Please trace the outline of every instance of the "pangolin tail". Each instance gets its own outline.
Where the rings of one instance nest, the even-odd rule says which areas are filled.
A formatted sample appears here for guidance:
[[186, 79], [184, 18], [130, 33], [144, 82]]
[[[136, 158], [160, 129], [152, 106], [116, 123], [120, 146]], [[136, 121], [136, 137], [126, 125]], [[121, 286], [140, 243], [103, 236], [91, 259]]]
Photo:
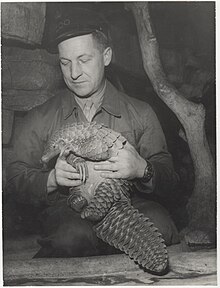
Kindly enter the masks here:
[[149, 272], [161, 275], [166, 273], [168, 269], [168, 255], [166, 247], [160, 233], [158, 232], [153, 223], [136, 209], [127, 201], [120, 201], [113, 204], [113, 205], [107, 214], [99, 223], [94, 226], [94, 229], [98, 237], [102, 239], [102, 240], [126, 253], [132, 259]]

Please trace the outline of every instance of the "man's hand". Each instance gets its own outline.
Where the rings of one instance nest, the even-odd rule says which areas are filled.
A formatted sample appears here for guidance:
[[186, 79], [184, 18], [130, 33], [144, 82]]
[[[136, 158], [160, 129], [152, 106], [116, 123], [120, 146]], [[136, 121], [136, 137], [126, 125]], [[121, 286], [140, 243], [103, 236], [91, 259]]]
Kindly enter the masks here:
[[80, 176], [76, 169], [74, 168], [64, 160], [59, 157], [57, 160], [55, 167], [50, 173], [48, 179], [47, 184], [47, 188], [48, 194], [56, 189], [58, 185], [62, 186], [73, 187], [78, 186], [82, 184], [82, 181], [80, 180]]
[[145, 160], [142, 158], [131, 144], [127, 142], [124, 148], [119, 151], [118, 155], [109, 159], [104, 163], [102, 163], [94, 165], [94, 169], [100, 171], [101, 171], [101, 176], [105, 178], [118, 178], [131, 180], [137, 178], [141, 178], [143, 177], [145, 168], [147, 164]]

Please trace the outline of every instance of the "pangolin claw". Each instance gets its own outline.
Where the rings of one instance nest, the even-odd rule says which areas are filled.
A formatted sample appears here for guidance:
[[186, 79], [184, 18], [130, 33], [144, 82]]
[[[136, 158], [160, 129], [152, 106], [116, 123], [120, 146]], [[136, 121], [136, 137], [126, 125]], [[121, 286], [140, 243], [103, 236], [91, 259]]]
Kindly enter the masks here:
[[88, 205], [88, 203], [86, 199], [82, 196], [80, 196], [70, 195], [67, 200], [67, 205], [71, 207], [73, 209], [78, 212], [81, 212], [84, 207]]
[[67, 163], [68, 163], [74, 167], [76, 169], [80, 176], [80, 180], [84, 183], [85, 183], [87, 178], [89, 177], [88, 172], [88, 170], [87, 165], [85, 160], [81, 158], [74, 155], [74, 154], [70, 154], [66, 157]]

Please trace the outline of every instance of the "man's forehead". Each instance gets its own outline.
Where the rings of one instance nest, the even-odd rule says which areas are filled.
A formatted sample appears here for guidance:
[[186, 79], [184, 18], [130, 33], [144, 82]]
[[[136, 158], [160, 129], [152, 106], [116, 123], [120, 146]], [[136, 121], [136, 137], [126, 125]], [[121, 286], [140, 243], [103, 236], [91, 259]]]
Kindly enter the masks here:
[[97, 48], [94, 40], [92, 34], [86, 34], [88, 35], [83, 35], [70, 38], [61, 42], [58, 46], [59, 52], [61, 54], [65, 53], [76, 54], [80, 54], [78, 53], [85, 54], [92, 54]]

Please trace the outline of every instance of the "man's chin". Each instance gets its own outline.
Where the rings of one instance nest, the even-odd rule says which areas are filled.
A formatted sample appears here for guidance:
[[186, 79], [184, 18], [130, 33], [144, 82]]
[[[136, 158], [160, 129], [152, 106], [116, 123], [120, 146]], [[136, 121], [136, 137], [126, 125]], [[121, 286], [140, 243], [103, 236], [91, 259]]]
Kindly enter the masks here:
[[76, 93], [74, 92], [75, 95], [80, 98], [89, 98], [91, 95], [88, 93], [82, 94], [84, 93]]
[[68, 88], [77, 96], [81, 98], [85, 98], [90, 96], [90, 91], [86, 89], [75, 89], [74, 87], [74, 89], [71, 87]]

